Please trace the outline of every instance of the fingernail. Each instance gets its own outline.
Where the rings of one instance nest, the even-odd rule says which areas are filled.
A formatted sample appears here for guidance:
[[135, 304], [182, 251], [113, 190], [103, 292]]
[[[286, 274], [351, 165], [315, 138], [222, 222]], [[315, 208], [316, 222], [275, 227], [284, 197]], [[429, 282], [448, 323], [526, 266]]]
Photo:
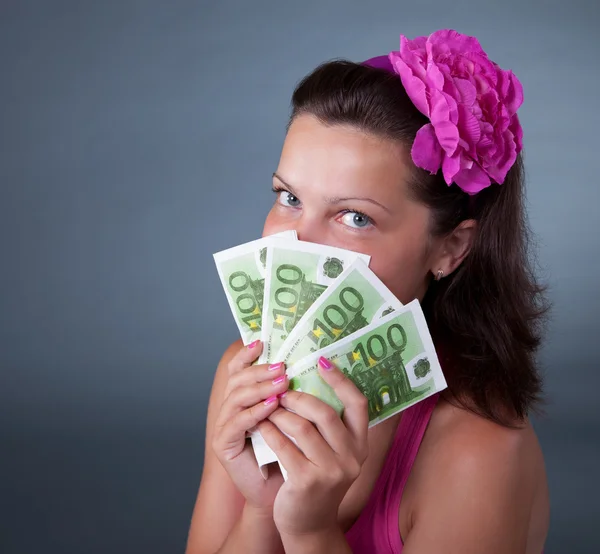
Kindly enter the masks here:
[[280, 363], [275, 363], [268, 366], [268, 370], [270, 371], [274, 371], [280, 369], [282, 365], [282, 362], [278, 362]]
[[261, 341], [259, 340], [255, 340], [247, 346], [248, 349], [252, 349], [253, 348]]
[[287, 395], [287, 391], [284, 392], [276, 396], [279, 398], [280, 399], [286, 396]]
[[334, 367], [333, 366], [330, 361], [325, 358], [322, 356], [321, 356], [318, 361], [319, 365], [324, 369], [326, 370], [330, 370]]
[[285, 381], [286, 377], [287, 376], [283, 375], [273, 380], [272, 383], [273, 385], [277, 385], [282, 383]]
[[269, 405], [271, 404], [277, 400], [277, 396], [275, 395], [266, 399], [264, 402], [265, 405]]

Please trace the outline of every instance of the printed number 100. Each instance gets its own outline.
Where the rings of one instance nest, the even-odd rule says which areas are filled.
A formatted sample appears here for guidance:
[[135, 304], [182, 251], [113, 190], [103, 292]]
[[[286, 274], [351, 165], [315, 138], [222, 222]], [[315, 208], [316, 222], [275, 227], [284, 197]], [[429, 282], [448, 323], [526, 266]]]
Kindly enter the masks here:
[[387, 343], [380, 334], [374, 334], [369, 337], [366, 344], [366, 353], [364, 344], [360, 341], [352, 352], [347, 353], [347, 357], [350, 368], [358, 361], [362, 360], [366, 367], [369, 367], [375, 363], [387, 357], [388, 353], [388, 344], [394, 351], [402, 351], [406, 347], [407, 339], [406, 332], [400, 324], [397, 323], [390, 325], [387, 331]]
[[[347, 325], [349, 320], [345, 311], [340, 308], [337, 304], [328, 304], [323, 311], [324, 324], [320, 319], [315, 318], [313, 329], [308, 335], [311, 340], [317, 345], [319, 344], [319, 336], [313, 331], [320, 329], [333, 341]], [[346, 287], [341, 290], [338, 298], [339, 302], [348, 312], [357, 313], [361, 311], [364, 306], [364, 298], [354, 287]], [[332, 316], [337, 320], [335, 322]]]

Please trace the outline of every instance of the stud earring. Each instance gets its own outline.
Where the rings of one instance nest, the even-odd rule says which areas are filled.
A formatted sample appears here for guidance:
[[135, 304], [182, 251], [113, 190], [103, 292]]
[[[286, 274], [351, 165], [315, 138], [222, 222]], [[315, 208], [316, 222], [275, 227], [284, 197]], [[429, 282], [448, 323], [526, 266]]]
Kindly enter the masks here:
[[444, 271], [441, 269], [440, 268], [437, 272], [435, 279], [437, 281], [441, 280], [442, 279], [444, 275]]

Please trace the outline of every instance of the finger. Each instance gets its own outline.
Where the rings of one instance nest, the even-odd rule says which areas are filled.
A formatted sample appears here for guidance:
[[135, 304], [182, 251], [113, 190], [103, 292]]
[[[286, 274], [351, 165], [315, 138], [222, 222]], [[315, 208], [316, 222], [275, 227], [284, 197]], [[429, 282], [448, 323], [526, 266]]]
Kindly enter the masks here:
[[341, 418], [333, 408], [317, 397], [310, 394], [288, 390], [280, 399], [280, 405], [287, 410], [290, 410], [305, 419], [313, 423], [316, 427], [318, 431], [327, 443], [337, 454], [343, 458], [353, 453], [354, 449], [353, 445], [354, 437], [345, 426]]
[[318, 365], [320, 374], [326, 383], [330, 385], [344, 406], [343, 421], [356, 440], [361, 444], [366, 443], [369, 422], [368, 409], [368, 400], [352, 381], [330, 361], [323, 357], [319, 357]]
[[278, 409], [271, 413], [268, 419], [282, 432], [293, 438], [296, 442], [298, 447], [305, 457], [319, 467], [332, 467], [332, 464], [336, 463], [334, 452], [315, 426], [311, 421], [299, 415], [284, 409]]
[[232, 391], [238, 388], [250, 386], [259, 383], [272, 380], [285, 374], [285, 365], [282, 363], [268, 365], [264, 364], [248, 367], [231, 375], [227, 383], [224, 394], [224, 398], [228, 397]]
[[295, 480], [299, 476], [306, 475], [307, 472], [313, 465], [292, 441], [267, 418], [258, 424], [258, 430], [269, 447], [273, 450], [291, 478]]
[[230, 376], [246, 368], [251, 366], [253, 362], [257, 360], [261, 353], [263, 348], [263, 344], [260, 340], [256, 340], [245, 346], [242, 346], [238, 352], [231, 359], [228, 364], [228, 369]]
[[247, 431], [255, 427], [260, 422], [266, 419], [278, 406], [278, 397], [275, 395], [266, 400], [258, 403], [246, 409], [239, 412], [234, 416], [217, 422], [215, 426], [215, 430], [213, 442], [213, 448], [221, 460], [227, 462], [231, 461], [243, 452]]
[[232, 390], [223, 403], [219, 417], [219, 419], [227, 419], [233, 416], [243, 409], [249, 408], [273, 396], [279, 395], [285, 392], [289, 386], [289, 381], [286, 375], [284, 374], [270, 380], [259, 383], [255, 383], [248, 386], [239, 387]]

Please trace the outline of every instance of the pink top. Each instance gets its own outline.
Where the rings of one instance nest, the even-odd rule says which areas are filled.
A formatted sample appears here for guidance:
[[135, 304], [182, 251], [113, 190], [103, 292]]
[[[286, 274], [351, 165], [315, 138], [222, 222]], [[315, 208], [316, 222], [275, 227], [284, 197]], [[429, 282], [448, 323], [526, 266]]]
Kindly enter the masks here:
[[383, 467], [365, 507], [356, 521], [345, 536], [353, 554], [400, 554], [404, 548], [399, 529], [399, 510], [403, 491], [430, 419], [439, 397], [439, 392], [405, 410], [400, 421], [392, 444], [389, 450]]
[[388, 452], [384, 465], [366, 505], [357, 520], [345, 535], [354, 554], [401, 554], [403, 546], [399, 530], [399, 508], [403, 491], [431, 416], [439, 398], [437, 393], [404, 410], [392, 444]]

